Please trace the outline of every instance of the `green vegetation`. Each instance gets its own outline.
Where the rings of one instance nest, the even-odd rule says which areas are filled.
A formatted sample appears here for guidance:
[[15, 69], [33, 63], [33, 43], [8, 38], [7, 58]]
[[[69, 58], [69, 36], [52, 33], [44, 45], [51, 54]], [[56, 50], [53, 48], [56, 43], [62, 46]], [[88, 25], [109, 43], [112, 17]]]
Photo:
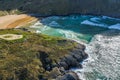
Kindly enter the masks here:
[[53, 74], [53, 72], [51, 73], [47, 70], [46, 70], [44, 66], [48, 65], [45, 62], [44, 64], [44, 59], [46, 58], [51, 61], [49, 61], [51, 65], [56, 64], [60, 59], [61, 58], [69, 53], [70, 50], [74, 49], [75, 46], [77, 46], [77, 43], [69, 40], [67, 40], [60, 38], [56, 38], [45, 35], [33, 33], [23, 31], [19, 29], [11, 29], [7, 30], [0, 30], [0, 35], [5, 34], [17, 34], [25, 36], [21, 39], [9, 41], [8, 40], [0, 39], [0, 80], [39, 80], [40, 77], [47, 77], [49, 80], [49, 75], [52, 74]]
[[53, 0], [55, 1], [47, 0], [20, 0], [18, 3], [18, 0], [0, 0], [0, 10], [8, 10], [6, 11], [17, 9], [26, 13], [38, 13], [42, 15], [65, 15], [73, 13], [87, 14], [104, 15], [118, 17], [120, 16], [120, 0], [90, 0], [92, 1], [84, 0], [75, 0], [77, 1], [71, 0]]
[[14, 10], [8, 10], [10, 11], [6, 10], [4, 11], [0, 10], [0, 16], [11, 15], [16, 14], [20, 14], [24, 13], [16, 9]]

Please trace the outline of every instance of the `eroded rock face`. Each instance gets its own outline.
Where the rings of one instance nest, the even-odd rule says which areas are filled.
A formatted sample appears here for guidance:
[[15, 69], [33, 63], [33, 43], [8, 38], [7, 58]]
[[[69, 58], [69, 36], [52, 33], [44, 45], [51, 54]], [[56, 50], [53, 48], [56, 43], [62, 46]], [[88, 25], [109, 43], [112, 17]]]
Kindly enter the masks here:
[[[76, 68], [74, 67], [78, 68], [82, 68], [82, 64], [79, 63], [81, 62], [88, 57], [88, 56], [89, 55], [84, 52], [85, 46], [80, 44], [79, 45], [75, 47], [72, 51], [69, 51], [69, 54], [66, 55], [61, 58], [59, 58], [59, 61], [58, 61], [54, 64], [51, 63], [55, 61], [51, 59], [48, 54], [44, 52], [40, 52], [40, 59], [43, 65], [45, 70], [48, 71], [49, 71], [48, 77], [51, 79], [62, 80], [79, 80], [79, 79], [76, 73], [70, 71], [66, 71], [66, 70], [70, 70], [70, 68]], [[41, 80], [43, 80], [46, 78], [41, 78]]]
[[13, 0], [5, 1], [7, 0], [2, 0], [0, 1], [1, 7], [0, 5], [0, 10], [5, 10], [18, 9], [22, 11], [24, 11], [28, 13], [37, 13], [43, 15], [41, 16], [56, 15], [65, 15], [77, 13], [80, 14], [87, 14], [104, 15], [116, 17], [120, 17], [120, 0], [90, 0], [92, 1], [86, 0], [53, 0], [55, 1], [51, 0], [21, 0], [19, 3], [18, 0]]
[[66, 55], [62, 58], [61, 59], [59, 63], [58, 64], [63, 67], [64, 67], [64, 69], [68, 70], [73, 67], [78, 67], [82, 68], [82, 65], [79, 63], [81, 62], [88, 57], [88, 54], [85, 53], [84, 50], [85, 47], [83, 45], [79, 44], [78, 47], [77, 47], [72, 51], [71, 51], [69, 55]]

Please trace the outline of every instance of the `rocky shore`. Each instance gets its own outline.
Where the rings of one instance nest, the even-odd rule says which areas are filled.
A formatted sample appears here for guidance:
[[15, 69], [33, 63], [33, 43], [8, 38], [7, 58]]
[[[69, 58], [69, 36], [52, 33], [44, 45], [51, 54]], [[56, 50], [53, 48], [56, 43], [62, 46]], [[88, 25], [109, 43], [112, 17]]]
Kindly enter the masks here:
[[0, 64], [0, 80], [53, 80], [51, 79], [60, 80], [79, 80], [78, 76], [73, 72], [69, 70], [72, 68], [82, 68], [82, 64], [79, 63], [81, 62], [89, 56], [84, 52], [85, 48], [85, 46], [81, 44], [79, 44], [73, 41], [60, 38], [56, 38], [47, 36], [45, 35], [33, 33], [26, 31], [22, 31], [25, 29], [11, 29], [7, 30], [7, 29], [5, 30], [0, 30], [0, 35], [6, 34], [8, 33], [12, 34], [16, 34], [23, 35], [23, 38], [16, 40], [5, 40], [1, 38], [0, 41]]
[[78, 70], [75, 72], [79, 72], [78, 73], [81, 79], [82, 76], [82, 79], [87, 80], [87, 79], [92, 80], [98, 80], [96, 79], [104, 80], [104, 79], [108, 80], [106, 79], [110, 80], [108, 79], [115, 80], [119, 80], [120, 78], [120, 71], [119, 69], [120, 63], [119, 59], [120, 61], [120, 48], [119, 50], [120, 46], [119, 47], [120, 43], [120, 30], [110, 30], [106, 31], [102, 33], [95, 35], [94, 37], [89, 44], [85, 45], [87, 46], [85, 52], [87, 52], [89, 55], [88, 61], [83, 62], [83, 67], [84, 67], [82, 71]]

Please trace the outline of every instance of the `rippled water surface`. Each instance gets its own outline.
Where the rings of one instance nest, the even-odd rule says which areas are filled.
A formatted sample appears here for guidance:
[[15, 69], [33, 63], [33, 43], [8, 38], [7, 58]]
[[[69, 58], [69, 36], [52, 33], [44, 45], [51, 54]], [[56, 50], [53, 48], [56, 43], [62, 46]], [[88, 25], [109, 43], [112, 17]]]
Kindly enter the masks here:
[[39, 22], [38, 22], [33, 26], [31, 27], [36, 28], [37, 32], [39, 33], [48, 34], [46, 35], [56, 36], [63, 37], [76, 40], [81, 40], [87, 42], [89, 42], [93, 36], [103, 31], [104, 31], [108, 30], [108, 26], [109, 28], [113, 28], [113, 26], [119, 26], [120, 24], [119, 25], [120, 20], [118, 19], [111, 18], [104, 16], [99, 17], [89, 16], [73, 15], [69, 16], [65, 16], [67, 17], [58, 16], [60, 17], [56, 16], [48, 17], [43, 19]]
[[[53, 16], [44, 18], [36, 23], [35, 25], [31, 26], [31, 28], [35, 29], [37, 33], [48, 34], [46, 35], [61, 37], [70, 39], [85, 43], [86, 47], [86, 51], [89, 55], [89, 58], [83, 62], [83, 69], [75, 69], [74, 71], [78, 73], [79, 77], [83, 79], [84, 80], [120, 80], [120, 33], [119, 33], [120, 31], [116, 31], [119, 30], [120, 30], [120, 19], [113, 18], [104, 16], [100, 16], [80, 15], [73, 15], [69, 16]], [[117, 29], [117, 30], [109, 33], [110, 29]], [[104, 34], [105, 31], [107, 31], [107, 33]]]

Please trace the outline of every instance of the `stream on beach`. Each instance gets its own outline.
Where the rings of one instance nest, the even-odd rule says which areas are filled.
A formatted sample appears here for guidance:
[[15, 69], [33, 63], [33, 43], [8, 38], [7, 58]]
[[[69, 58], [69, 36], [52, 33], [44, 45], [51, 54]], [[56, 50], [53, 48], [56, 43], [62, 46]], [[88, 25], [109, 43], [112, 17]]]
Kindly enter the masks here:
[[120, 19], [104, 16], [100, 16], [82, 15], [71, 15], [69, 16], [52, 16], [44, 18], [33, 25], [29, 28], [36, 30], [36, 33], [40, 33], [45, 34], [52, 36], [61, 37], [74, 40], [85, 45], [86, 45], [86, 53], [88, 53], [89, 57], [82, 63], [83, 67], [83, 69], [71, 69], [74, 71], [79, 75], [80, 79], [85, 80], [120, 80], [120, 30]]

